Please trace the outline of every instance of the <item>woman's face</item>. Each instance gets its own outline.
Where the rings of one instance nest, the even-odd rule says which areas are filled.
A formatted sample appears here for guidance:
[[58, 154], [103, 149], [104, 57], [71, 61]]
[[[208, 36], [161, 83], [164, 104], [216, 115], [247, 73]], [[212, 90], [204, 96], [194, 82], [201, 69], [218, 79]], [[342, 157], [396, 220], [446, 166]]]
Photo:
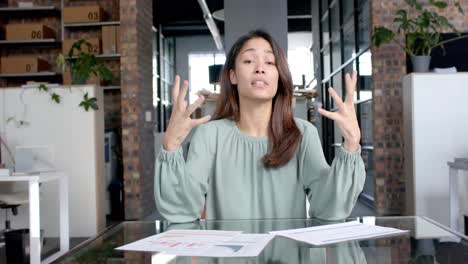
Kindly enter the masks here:
[[268, 41], [262, 38], [254, 38], [247, 41], [242, 48], [236, 58], [235, 63], [235, 70], [230, 70], [230, 80], [232, 84], [237, 85], [238, 93], [240, 98], [261, 101], [272, 100], [277, 91], [279, 74], [276, 65], [276, 60], [271, 46]]

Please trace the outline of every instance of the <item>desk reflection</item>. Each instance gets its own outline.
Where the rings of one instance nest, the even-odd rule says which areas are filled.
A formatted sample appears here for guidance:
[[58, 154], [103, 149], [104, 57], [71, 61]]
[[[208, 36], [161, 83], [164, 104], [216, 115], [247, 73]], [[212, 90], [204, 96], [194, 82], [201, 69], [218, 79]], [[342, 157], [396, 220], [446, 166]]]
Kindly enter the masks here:
[[[271, 264], [320, 263], [353, 263], [366, 264], [367, 262], [364, 253], [359, 245], [357, 241], [342, 243], [325, 247], [314, 247], [304, 243], [281, 237], [275, 237], [264, 249], [258, 257], [254, 258], [229, 258], [177, 257], [168, 263], [186, 264], [201, 263], [217, 264], [226, 263], [267, 263]], [[181, 224], [173, 224], [163, 227], [161, 231], [166, 231], [174, 229], [224, 230], [229, 231], [242, 231], [245, 233], [267, 233], [273, 231], [308, 227], [340, 222], [335, 222], [316, 220], [312, 221], [308, 220], [291, 222], [278, 220], [246, 221], [227, 220], [219, 221], [196, 222]], [[152, 263], [160, 263], [160, 260], [155, 253]]]

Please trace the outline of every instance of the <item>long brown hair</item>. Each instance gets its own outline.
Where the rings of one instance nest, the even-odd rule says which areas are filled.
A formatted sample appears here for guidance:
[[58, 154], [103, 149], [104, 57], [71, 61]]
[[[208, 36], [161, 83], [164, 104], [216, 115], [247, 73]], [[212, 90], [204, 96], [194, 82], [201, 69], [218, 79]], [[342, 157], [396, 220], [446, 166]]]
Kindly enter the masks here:
[[276, 62], [276, 65], [279, 75], [277, 92], [273, 99], [272, 110], [269, 127], [269, 137], [268, 152], [263, 158], [264, 167], [280, 167], [288, 163], [292, 158], [299, 145], [302, 135], [295, 122], [292, 112], [293, 86], [291, 75], [288, 66], [283, 50], [279, 46], [268, 33], [261, 30], [255, 30], [239, 38], [230, 50], [226, 59], [220, 78], [221, 92], [212, 120], [216, 120], [226, 118], [232, 119], [237, 122], [240, 120], [239, 101], [239, 97], [237, 89], [237, 85], [233, 85], [230, 81], [230, 70], [235, 70], [235, 61], [240, 51], [248, 40], [256, 38], [261, 38], [266, 40], [272, 47]]

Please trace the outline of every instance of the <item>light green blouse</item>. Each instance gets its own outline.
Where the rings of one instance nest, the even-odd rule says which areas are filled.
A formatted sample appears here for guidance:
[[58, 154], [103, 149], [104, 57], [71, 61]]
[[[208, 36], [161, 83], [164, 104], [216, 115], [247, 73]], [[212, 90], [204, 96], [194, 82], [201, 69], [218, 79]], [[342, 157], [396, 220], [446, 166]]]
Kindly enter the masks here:
[[226, 119], [209, 122], [197, 127], [193, 134], [186, 162], [183, 157], [182, 149], [170, 152], [161, 148], [159, 156], [156, 160], [155, 173], [155, 200], [158, 211], [166, 220], [177, 223], [194, 221], [199, 218], [206, 203], [206, 219], [262, 219], [285, 218], [306, 218], [306, 198], [310, 201], [309, 215], [316, 218], [334, 220], [346, 218], [351, 212], [364, 185], [365, 175], [364, 165], [359, 151], [351, 153], [341, 148], [330, 167], [326, 162], [316, 128], [306, 120], [296, 119], [296, 123], [302, 133], [302, 141], [292, 159], [283, 167], [271, 169], [263, 167], [262, 158], [267, 153], [268, 139], [248, 136], [239, 130], [234, 121]]

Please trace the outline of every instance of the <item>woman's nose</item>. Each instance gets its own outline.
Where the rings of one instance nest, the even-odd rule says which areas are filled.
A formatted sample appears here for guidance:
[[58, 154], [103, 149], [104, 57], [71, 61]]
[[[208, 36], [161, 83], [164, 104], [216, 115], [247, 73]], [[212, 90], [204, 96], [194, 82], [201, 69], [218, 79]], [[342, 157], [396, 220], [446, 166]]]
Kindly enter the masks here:
[[255, 73], [258, 74], [264, 74], [265, 72], [264, 68], [263, 63], [259, 62], [261, 63], [257, 63], [255, 69]]

